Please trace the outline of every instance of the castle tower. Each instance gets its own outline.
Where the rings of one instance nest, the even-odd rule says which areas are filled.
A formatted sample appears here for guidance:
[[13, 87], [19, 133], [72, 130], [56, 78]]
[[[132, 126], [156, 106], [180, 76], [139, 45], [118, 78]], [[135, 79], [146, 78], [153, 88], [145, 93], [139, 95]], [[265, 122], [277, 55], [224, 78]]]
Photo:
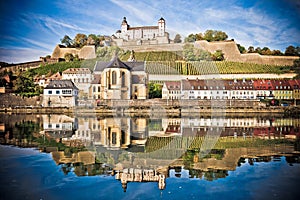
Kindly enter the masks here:
[[126, 34], [128, 29], [128, 25], [129, 26], [127, 22], [126, 17], [124, 17], [121, 25], [121, 32], [122, 34]]
[[161, 17], [158, 22], [158, 27], [159, 31], [158, 29], [158, 35], [160, 36], [164, 36], [165, 34], [165, 22], [164, 18]]

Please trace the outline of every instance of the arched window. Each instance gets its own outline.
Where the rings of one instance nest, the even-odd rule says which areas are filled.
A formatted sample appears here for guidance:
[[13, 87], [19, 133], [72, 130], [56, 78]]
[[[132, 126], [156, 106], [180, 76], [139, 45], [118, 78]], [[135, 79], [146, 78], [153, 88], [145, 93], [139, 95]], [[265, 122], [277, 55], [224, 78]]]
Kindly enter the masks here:
[[122, 87], [125, 87], [125, 72], [122, 72], [121, 78], [122, 82]]
[[112, 85], [115, 85], [116, 83], [117, 76], [115, 71], [113, 71], [112, 74]]

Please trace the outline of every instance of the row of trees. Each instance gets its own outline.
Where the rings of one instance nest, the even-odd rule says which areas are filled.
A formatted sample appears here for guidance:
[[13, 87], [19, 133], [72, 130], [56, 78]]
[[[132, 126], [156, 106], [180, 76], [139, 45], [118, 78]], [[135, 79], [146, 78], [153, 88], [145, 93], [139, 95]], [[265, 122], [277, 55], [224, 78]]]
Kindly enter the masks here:
[[257, 53], [263, 55], [278, 55], [295, 56], [300, 56], [300, 47], [288, 46], [283, 54], [280, 50], [271, 50], [267, 47], [263, 47], [263, 48], [258, 47], [254, 48], [253, 46], [249, 46], [247, 50], [245, 50], [247, 49], [239, 44], [237, 44], [238, 50], [239, 48], [240, 53]]
[[105, 39], [105, 37], [100, 35], [90, 34], [88, 36], [84, 34], [80, 33], [79, 33], [73, 38], [75, 39], [71, 39], [68, 35], [65, 35], [60, 41], [62, 42], [60, 43], [66, 46], [67, 47], [74, 48], [80, 48], [86, 45], [94, 45], [97, 47], [101, 46], [101, 41], [104, 41]]
[[225, 32], [217, 30], [208, 30], [204, 33], [190, 34], [189, 36], [185, 38], [185, 42], [194, 42], [200, 40], [207, 40], [208, 42], [215, 41], [223, 41], [227, 39], [228, 37], [228, 36]]

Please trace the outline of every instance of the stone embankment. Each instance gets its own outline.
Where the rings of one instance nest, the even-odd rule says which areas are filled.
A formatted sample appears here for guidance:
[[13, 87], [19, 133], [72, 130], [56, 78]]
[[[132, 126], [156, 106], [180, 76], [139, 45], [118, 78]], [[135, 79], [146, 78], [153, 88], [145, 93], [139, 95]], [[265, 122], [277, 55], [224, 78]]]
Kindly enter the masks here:
[[77, 115], [92, 115], [115, 116], [143, 116], [152, 117], [175, 116], [192, 116], [213, 115], [217, 115], [221, 116], [225, 115], [241, 115], [250, 114], [254, 115], [258, 114], [283, 114], [285, 113], [292, 114], [296, 111], [300, 111], [298, 107], [283, 107], [279, 106], [273, 107], [269, 107], [257, 100], [167, 100], [159, 99], [137, 100], [117, 100], [101, 101], [100, 104], [93, 106], [80, 106], [71, 108], [65, 107], [41, 107], [39, 104], [39, 97], [21, 99], [23, 98], [12, 95], [11, 99], [4, 98], [3, 95], [0, 95], [1, 101], [0, 112], [11, 113], [45, 114], [51, 113], [52, 114], [61, 114], [61, 113]]

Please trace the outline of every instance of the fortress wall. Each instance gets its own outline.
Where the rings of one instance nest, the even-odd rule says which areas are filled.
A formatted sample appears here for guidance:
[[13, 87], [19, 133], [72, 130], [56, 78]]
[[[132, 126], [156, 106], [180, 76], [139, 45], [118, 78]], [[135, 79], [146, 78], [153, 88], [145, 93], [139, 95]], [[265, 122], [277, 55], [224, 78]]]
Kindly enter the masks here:
[[289, 66], [293, 65], [294, 60], [299, 59], [299, 57], [295, 56], [270, 56], [260, 55], [256, 53], [252, 54], [254, 55], [248, 54], [241, 54], [239, 60], [236, 61], [239, 61], [253, 63], [263, 64], [278, 65], [289, 65]]
[[201, 48], [210, 52], [213, 53], [217, 50], [221, 50], [224, 54], [225, 59], [229, 61], [241, 62], [254, 63], [260, 64], [279, 65], [293, 65], [293, 61], [297, 59], [299, 59], [299, 57], [295, 56], [275, 56], [259, 55], [258, 53], [254, 53], [240, 54], [240, 53], [235, 42], [233, 41], [210, 42], [208, 42], [203, 40], [201, 41], [196, 41], [194, 45], [198, 48]]
[[64, 48], [57, 45], [54, 50], [51, 57], [54, 58], [64, 58], [64, 55], [67, 53], [72, 53], [75, 57], [76, 53], [81, 59], [89, 59], [96, 58], [95, 48], [96, 47], [92, 45], [90, 46], [85, 46], [80, 49], [74, 48]]
[[150, 45], [152, 44], [144, 45], [139, 45], [125, 46], [120, 47], [125, 50], [133, 50], [137, 52], [157, 51], [182, 51], [184, 44], [182, 43], [178, 43], [174, 44], [162, 44]]

